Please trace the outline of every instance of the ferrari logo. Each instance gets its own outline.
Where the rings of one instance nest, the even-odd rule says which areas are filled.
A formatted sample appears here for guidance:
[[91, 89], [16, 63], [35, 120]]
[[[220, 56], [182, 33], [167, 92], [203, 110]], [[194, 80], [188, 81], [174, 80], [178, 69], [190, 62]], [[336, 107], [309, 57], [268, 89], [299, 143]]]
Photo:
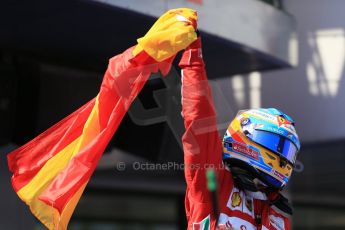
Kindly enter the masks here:
[[231, 199], [231, 203], [232, 207], [236, 207], [240, 205], [241, 203], [241, 197], [239, 193], [240, 192], [234, 192], [232, 195]]
[[280, 126], [284, 124], [292, 124], [290, 122], [283, 117], [282, 116], [278, 116], [277, 118], [278, 122], [279, 127]]

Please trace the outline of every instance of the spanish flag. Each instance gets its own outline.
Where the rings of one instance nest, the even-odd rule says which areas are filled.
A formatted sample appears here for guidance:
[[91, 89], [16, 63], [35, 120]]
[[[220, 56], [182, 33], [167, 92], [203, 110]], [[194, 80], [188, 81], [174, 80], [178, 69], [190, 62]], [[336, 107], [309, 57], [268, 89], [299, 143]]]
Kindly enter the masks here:
[[27, 204], [34, 215], [49, 229], [67, 229], [68, 223], [79, 200], [108, 143], [114, 134], [131, 104], [141, 90], [151, 74], [158, 71], [165, 75], [169, 72], [172, 61], [177, 52], [185, 48], [197, 38], [195, 31], [197, 17], [196, 12], [190, 9], [183, 8], [171, 10], [162, 15], [145, 36], [139, 39], [137, 45], [110, 59], [99, 93], [95, 98], [23, 146], [8, 154], [8, 161], [9, 169], [13, 173], [12, 184], [15, 191], [22, 200]]

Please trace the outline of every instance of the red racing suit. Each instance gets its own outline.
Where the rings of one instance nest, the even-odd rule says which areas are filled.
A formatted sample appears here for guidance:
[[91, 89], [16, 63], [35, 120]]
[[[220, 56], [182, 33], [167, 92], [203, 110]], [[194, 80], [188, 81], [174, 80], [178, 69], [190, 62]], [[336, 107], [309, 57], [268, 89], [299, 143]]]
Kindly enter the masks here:
[[185, 201], [185, 206], [188, 223], [188, 229], [193, 230], [201, 230], [216, 229], [216, 220], [212, 213], [212, 207], [211, 196], [207, 188], [205, 172], [207, 167], [212, 167], [216, 169], [218, 185], [219, 214], [218, 223], [218, 229], [244, 229], [248, 230], [257, 229], [272, 229], [276, 230], [285, 229], [290, 229], [289, 219], [270, 205], [266, 194], [261, 192], [251, 192], [238, 189], [234, 184], [231, 173], [223, 167], [222, 160], [222, 143], [217, 129], [216, 120], [216, 114], [210, 86], [208, 82], [201, 50], [201, 43], [200, 38], [186, 49], [179, 64], [182, 70], [182, 114], [186, 131], [182, 137], [184, 151], [185, 173], [185, 177], [187, 185]]

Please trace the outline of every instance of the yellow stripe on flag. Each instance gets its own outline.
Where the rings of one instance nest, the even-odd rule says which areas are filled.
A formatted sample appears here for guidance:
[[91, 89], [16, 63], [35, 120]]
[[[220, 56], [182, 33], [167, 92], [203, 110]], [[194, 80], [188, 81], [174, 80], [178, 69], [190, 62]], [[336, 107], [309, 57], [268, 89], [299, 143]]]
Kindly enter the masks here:
[[83, 132], [81, 136], [82, 138], [80, 139], [78, 147], [75, 149], [75, 153], [72, 155], [75, 155], [81, 150], [95, 138], [100, 132], [99, 113], [99, 98], [97, 95], [96, 99], [95, 104], [91, 112], [89, 117], [84, 126]]
[[48, 205], [41, 201], [36, 197], [30, 205], [30, 209], [33, 214], [49, 229], [52, 230], [60, 230], [64, 229], [59, 226], [60, 217], [59, 213], [56, 209], [51, 206]]
[[87, 183], [83, 185], [67, 204], [60, 218], [59, 212], [54, 208], [37, 199], [39, 195], [45, 190], [50, 183], [68, 164], [75, 155], [76, 155], [100, 133], [98, 101], [98, 96], [95, 103], [95, 104], [86, 123], [85, 123], [82, 134], [58, 153], [50, 159], [45, 164], [30, 182], [18, 191], [18, 195], [26, 204], [30, 206], [32, 213], [50, 229], [65, 229], [76, 205]]
[[59, 172], [63, 170], [71, 159], [72, 156], [82, 137], [80, 136], [49, 160], [45, 164], [31, 181], [17, 192], [18, 196], [29, 205], [34, 201], [49, 184], [56, 176]]
[[194, 41], [197, 39], [197, 35], [193, 26], [193, 21], [197, 22], [197, 16], [196, 11], [186, 8], [181, 8], [177, 9], [174, 9], [167, 12], [159, 18], [156, 22], [146, 34], [145, 36], [137, 40], [138, 44], [133, 51], [133, 56], [135, 56], [143, 50], [153, 58], [157, 61], [160, 62], [175, 55], [180, 50], [184, 49]]

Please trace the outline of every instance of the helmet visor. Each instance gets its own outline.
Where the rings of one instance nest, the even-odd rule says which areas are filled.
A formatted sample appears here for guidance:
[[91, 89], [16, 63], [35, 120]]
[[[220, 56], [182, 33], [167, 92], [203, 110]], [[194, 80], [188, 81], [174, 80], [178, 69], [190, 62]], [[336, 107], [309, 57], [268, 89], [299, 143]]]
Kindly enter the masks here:
[[296, 160], [297, 152], [298, 152], [296, 146], [288, 139], [282, 136], [272, 133], [264, 131], [254, 129], [252, 133], [247, 136], [251, 139], [251, 140], [276, 153], [285, 158], [290, 162], [294, 164]]

